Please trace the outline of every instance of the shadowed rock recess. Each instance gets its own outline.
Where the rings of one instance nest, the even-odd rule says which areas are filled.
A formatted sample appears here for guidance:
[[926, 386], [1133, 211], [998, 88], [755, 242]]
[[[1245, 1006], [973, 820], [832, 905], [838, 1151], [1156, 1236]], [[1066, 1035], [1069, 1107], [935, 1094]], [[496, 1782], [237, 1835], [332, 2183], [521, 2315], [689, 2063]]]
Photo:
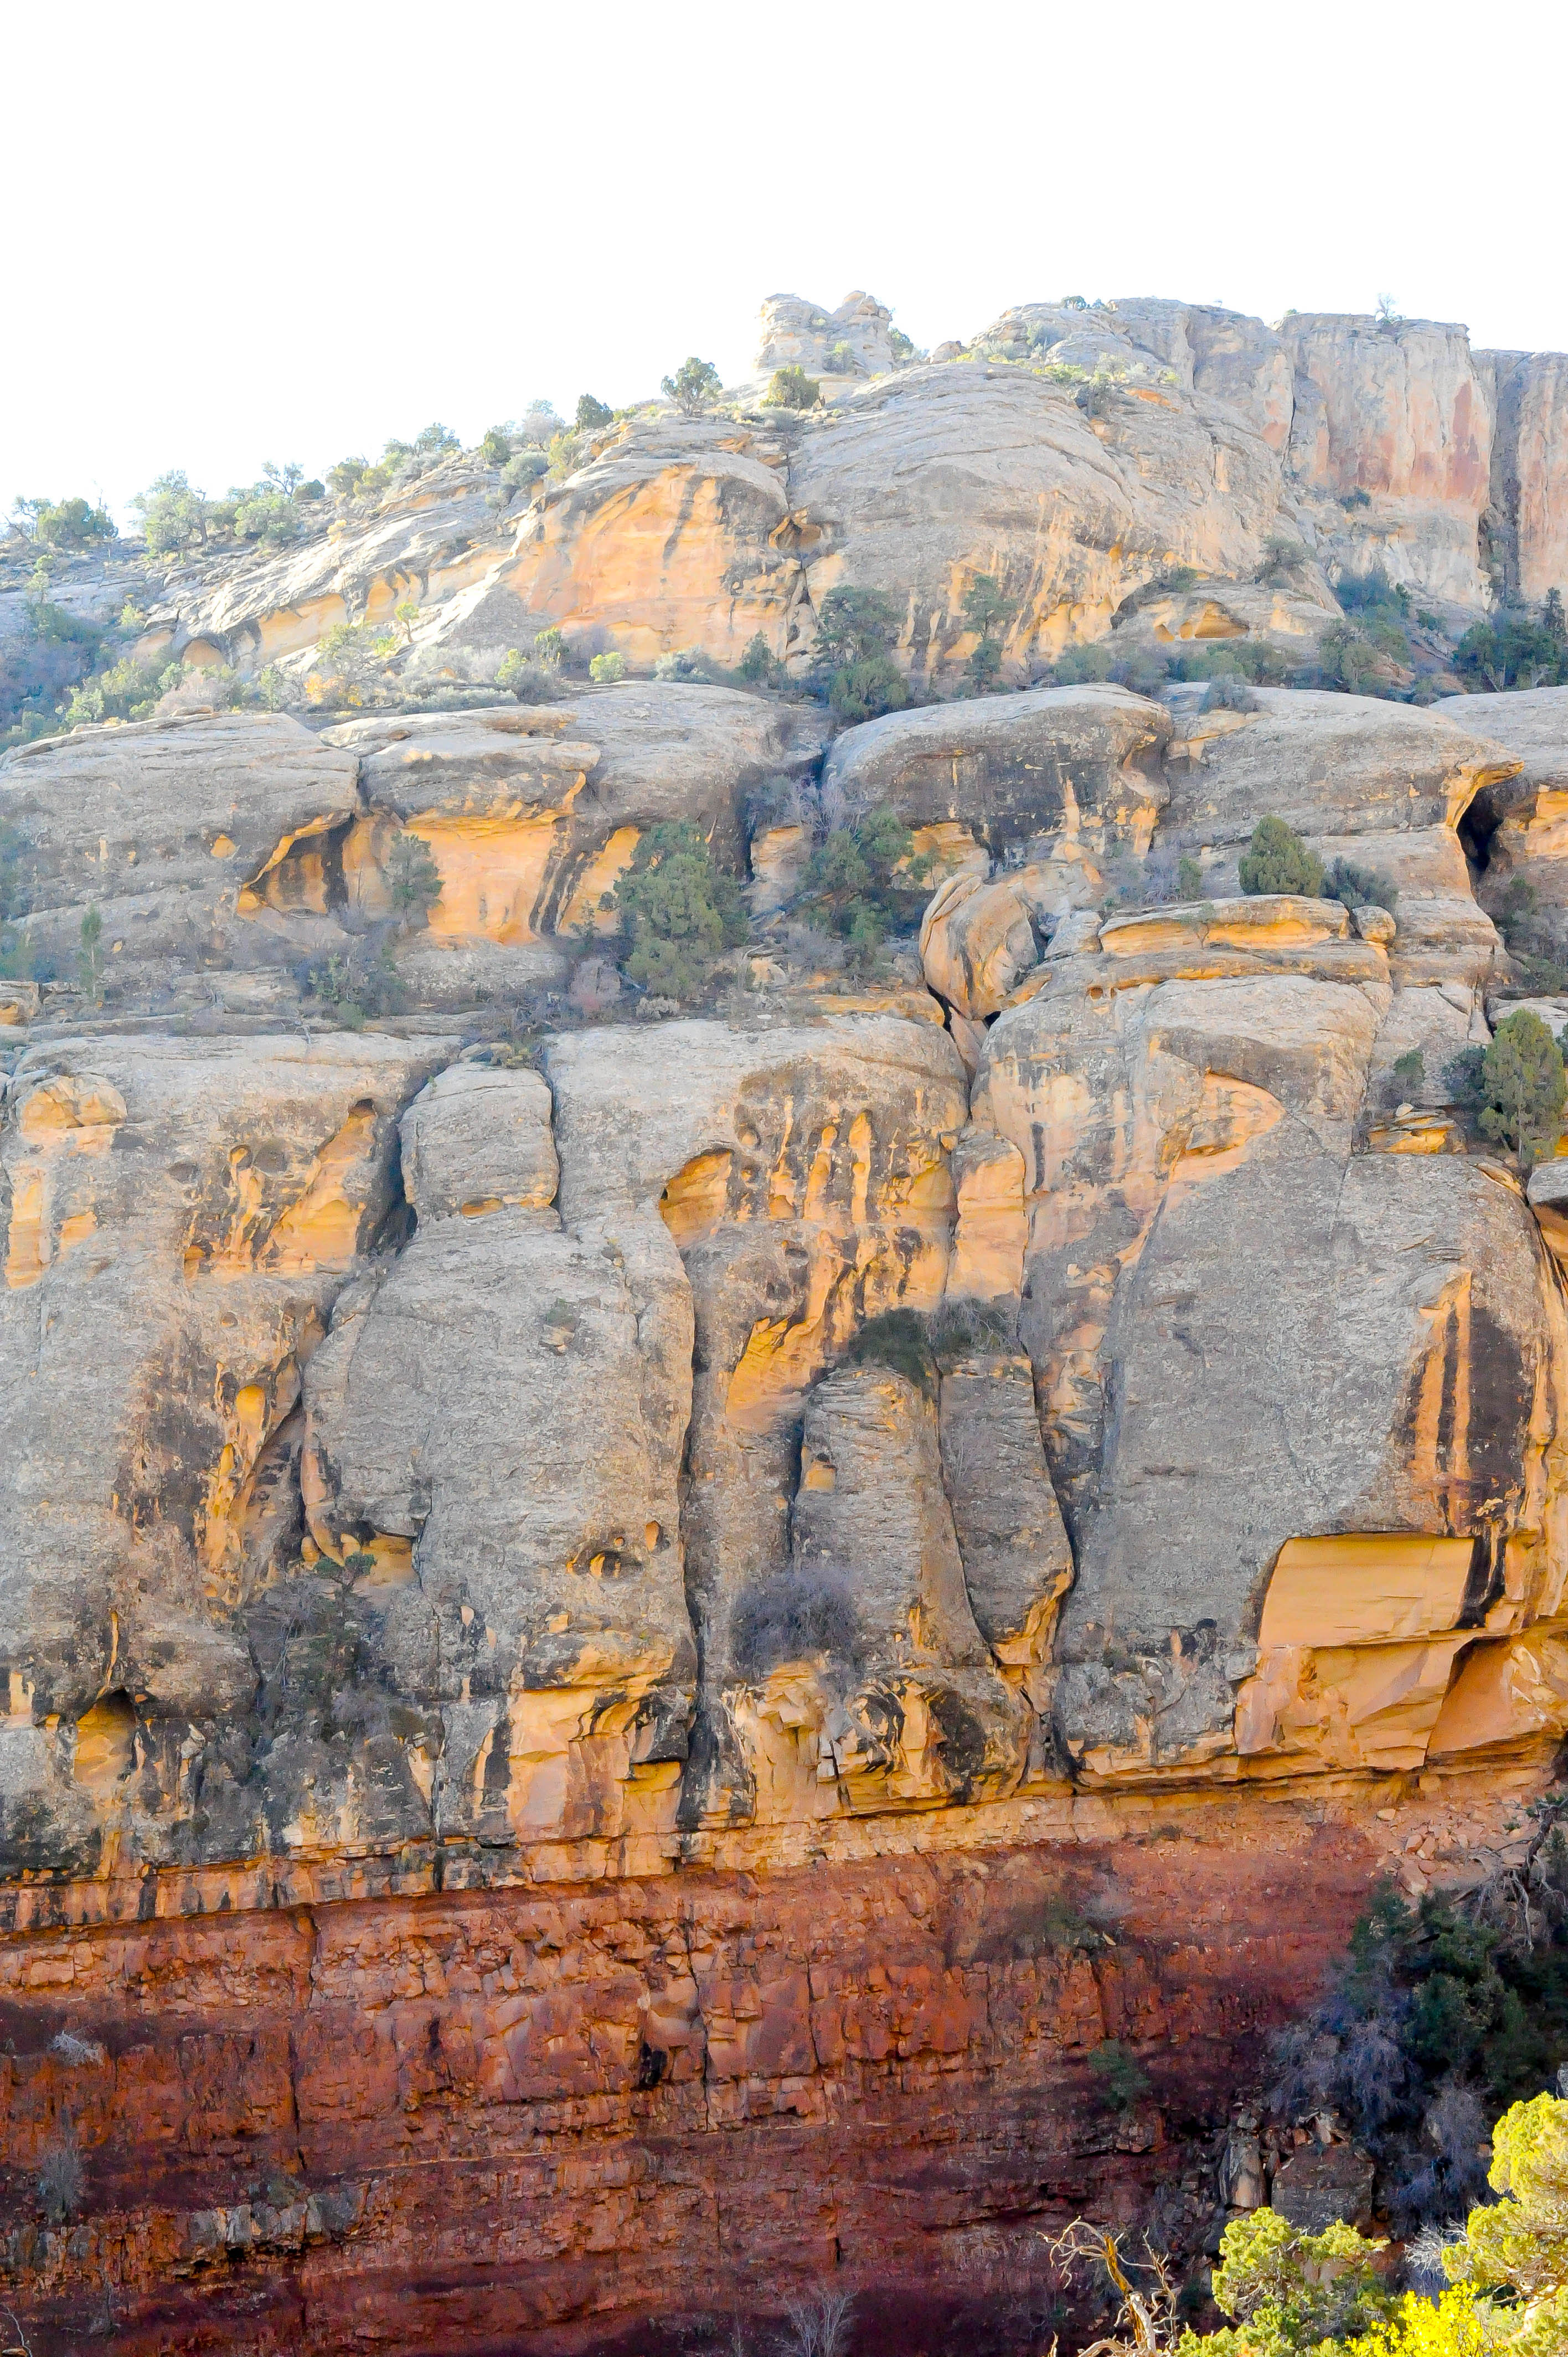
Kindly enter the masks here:
[[[0, 762], [0, 2297], [51, 2350], [93, 2327], [130, 2352], [604, 2351], [768, 2318], [825, 2281], [855, 2292], [867, 2346], [922, 2350], [958, 2327], [1024, 2349], [992, 2290], [1037, 2266], [1039, 2232], [1083, 2211], [1200, 2255], [1225, 2214], [1215, 2157], [1269, 2031], [1310, 2004], [1371, 1891], [1470, 1886], [1522, 1856], [1568, 1724], [1568, 1136], [1529, 1169], [1477, 1124], [1476, 1057], [1537, 973], [1498, 928], [1568, 920], [1568, 688], [1414, 701], [1262, 684], [1221, 699], [1047, 673], [1067, 648], [1259, 639], [1312, 655], [1347, 578], [1371, 567], [1462, 619], [1565, 578], [1562, 358], [1472, 353], [1459, 328], [1294, 315], [1278, 328], [1177, 303], [1020, 307], [950, 358], [916, 356], [860, 293], [834, 310], [773, 297], [755, 383], [703, 418], [645, 404], [520, 500], [467, 459], [284, 554], [213, 556], [167, 575], [143, 640], [188, 672], [149, 717], [27, 743]], [[679, 822], [750, 921], [680, 1001], [628, 974], [616, 889]], [[202, 701], [205, 675], [306, 681], [325, 634], [409, 597], [407, 693]], [[830, 590], [880, 591], [908, 705], [841, 727], [813, 650]], [[835, 933], [824, 865], [875, 830], [898, 844], [873, 945]], [[1242, 888], [1253, 827], [1275, 816], [1348, 886], [1337, 899]], [[535, 701], [494, 687], [499, 654], [550, 628], [630, 667], [532, 668]], [[970, 674], [977, 578], [1005, 596], [999, 663]], [[779, 367], [821, 377], [818, 411], [758, 403]], [[1113, 2103], [1093, 2059], [1112, 2041], [1142, 2092]], [[1277, 588], [1266, 551], [1283, 532], [1306, 552]]]

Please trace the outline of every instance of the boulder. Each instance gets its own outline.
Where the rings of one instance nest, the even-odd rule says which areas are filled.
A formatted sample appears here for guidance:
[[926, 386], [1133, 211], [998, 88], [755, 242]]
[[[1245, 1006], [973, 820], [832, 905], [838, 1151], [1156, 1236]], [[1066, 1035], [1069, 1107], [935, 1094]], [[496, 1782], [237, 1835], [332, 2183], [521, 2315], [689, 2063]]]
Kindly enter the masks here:
[[988, 884], [972, 877], [951, 878], [940, 887], [929, 904], [919, 931], [922, 963], [927, 985], [962, 1015], [980, 1018], [995, 1013], [1038, 960], [1038, 944], [1030, 907], [1015, 877], [1004, 876]]
[[295, 957], [306, 948], [341, 944], [343, 934], [330, 912], [334, 848], [360, 812], [356, 759], [284, 714], [247, 712], [91, 728], [16, 749], [0, 764], [0, 823], [16, 833], [17, 874], [28, 906], [22, 924], [34, 951], [74, 977], [83, 914], [91, 906], [102, 915], [103, 970], [116, 986], [138, 993], [163, 985], [170, 971], [224, 962], [263, 965], [284, 955], [285, 895], [263, 881], [288, 860], [286, 901]]
[[[890, 370], [896, 363], [890, 335], [892, 313], [870, 296], [854, 289], [832, 310], [789, 294], [768, 296], [761, 307], [755, 367], [759, 377], [785, 366], [799, 365], [814, 377], [832, 373], [875, 375]], [[838, 357], [847, 345], [852, 366], [846, 371]]]
[[1309, 2137], [1275, 2170], [1270, 2192], [1270, 2205], [1300, 2233], [1319, 2234], [1340, 2220], [1364, 2232], [1373, 2222], [1375, 2169], [1371, 2156], [1351, 2143], [1337, 2141], [1323, 2145]]
[[650, 664], [660, 655], [697, 648], [723, 663], [735, 664], [758, 630], [778, 656], [787, 653], [803, 587], [801, 553], [821, 537], [821, 527], [794, 518], [800, 505], [790, 487], [787, 441], [791, 427], [782, 414], [768, 433], [715, 419], [661, 414], [631, 420], [559, 486], [547, 489], [520, 517], [511, 552], [494, 572], [494, 583], [518, 598], [527, 630], [594, 631], [633, 662]]
[[1019, 1353], [981, 1351], [952, 1361], [941, 1372], [940, 1425], [942, 1469], [953, 1516], [967, 1593], [977, 1627], [1004, 1669], [1014, 1673], [1037, 1706], [1046, 1693], [1036, 1675], [1050, 1660], [1056, 1608], [1073, 1580], [1073, 1558], [1044, 1454], [1029, 1361]]
[[[844, 1633], [823, 1669], [817, 1756], [852, 1811], [929, 1806], [945, 1800], [1004, 1793], [1015, 1786], [1026, 1761], [1032, 1714], [997, 1671], [977, 1628], [942, 1472], [935, 1404], [920, 1385], [892, 1367], [867, 1362], [823, 1377], [807, 1403], [786, 1586], [777, 1599], [768, 1586], [747, 1587], [737, 1599], [733, 1622], [753, 1680], [765, 1682], [758, 1712], [768, 1709], [768, 1681], [803, 1664], [784, 1651], [785, 1600], [794, 1602], [797, 1614], [842, 1612]], [[1004, 1624], [1027, 1620], [1004, 1568], [987, 1601]]]
[[832, 1367], [866, 1318], [900, 1306], [930, 1310], [941, 1300], [950, 1260], [953, 1200], [949, 1153], [965, 1122], [968, 1092], [953, 1042], [936, 1026], [871, 1015], [752, 1033], [693, 1020], [630, 1032], [610, 1027], [551, 1041], [544, 1062], [554, 1100], [562, 1214], [572, 1225], [656, 1209], [679, 1249], [693, 1292], [695, 1351], [684, 1528], [687, 1588], [699, 1629], [703, 1683], [681, 1810], [690, 1825], [786, 1818], [843, 1806], [832, 1781], [757, 1704], [734, 1643], [737, 1598], [788, 1571], [800, 1415], [814, 1382]]
[[1236, 865], [1260, 817], [1277, 813], [1326, 861], [1339, 856], [1385, 873], [1402, 893], [1468, 893], [1469, 878], [1457, 829], [1477, 795], [1516, 773], [1517, 759], [1462, 716], [1325, 692], [1259, 689], [1251, 714], [1210, 716], [1217, 726], [1172, 748], [1170, 802], [1159, 826], [1162, 845], [1203, 857], [1206, 885], [1221, 893], [1236, 889]]
[[[1283, 1545], [1311, 1533], [1451, 1534], [1470, 1549], [1510, 1531], [1509, 1611], [1534, 1613], [1555, 1578], [1550, 1504], [1563, 1480], [1553, 1433], [1568, 1329], [1526, 1207], [1515, 1189], [1464, 1158], [1354, 1151], [1375, 1036], [1389, 993], [1302, 974], [1165, 982], [1130, 996], [1084, 987], [1098, 962], [1084, 959], [1047, 990], [1001, 1014], [988, 1034], [984, 1095], [998, 1129], [1024, 1157], [1030, 1239], [1023, 1319], [1042, 1404], [1047, 1454], [1075, 1544], [1079, 1577], [1062, 1609], [1056, 1725], [1086, 1774], [1112, 1776], [1199, 1763], [1232, 1748], [1395, 1766], [1423, 1757], [1462, 1636], [1434, 1623], [1411, 1636], [1397, 1623], [1305, 1657], [1283, 1640], [1259, 1663], [1257, 1608]], [[1451, 1368], [1468, 1420], [1463, 1440], [1434, 1442], [1424, 1402], [1444, 1396]], [[1219, 1458], [1201, 1437], [1218, 1427], [1228, 1437]], [[1258, 1674], [1239, 1713], [1239, 1684]]]
[[543, 1210], [554, 1201], [559, 1167], [551, 1133], [552, 1103], [549, 1088], [536, 1071], [495, 1069], [481, 1063], [459, 1063], [438, 1074], [412, 1103], [399, 1125], [403, 1189], [420, 1220], [430, 1221], [512, 1208]]
[[474, 1198], [495, 1180], [496, 1142], [472, 1116], [497, 1113], [499, 1091], [447, 1085], [413, 1108], [421, 1175], [438, 1170], [446, 1200], [470, 1191], [464, 1211], [426, 1222], [392, 1266], [347, 1295], [308, 1371], [303, 1481], [312, 1539], [364, 1599], [389, 1690], [439, 1734], [438, 1829], [493, 1841], [619, 1835], [670, 1822], [691, 1708], [695, 1656], [683, 1591], [677, 1480], [691, 1401], [691, 1297], [669, 1233], [651, 1217], [568, 1233], [537, 1199], [545, 1189], [537, 1102], [521, 1098], [513, 1130], [530, 1140], [519, 1174], [536, 1201], [487, 1209]]
[[976, 641], [962, 615], [964, 591], [976, 576], [993, 576], [1016, 606], [1003, 651], [1016, 676], [1035, 653], [1052, 660], [1069, 640], [1101, 637], [1122, 600], [1174, 564], [1218, 576], [1251, 576], [1278, 520], [1283, 490], [1275, 456], [1235, 411], [1159, 382], [1114, 393], [1105, 417], [1092, 418], [1076, 404], [1073, 388], [1024, 369], [978, 361], [906, 368], [836, 403], [829, 424], [806, 431], [790, 458], [789, 504], [813, 537], [801, 544], [815, 610], [832, 587], [877, 588], [903, 616], [897, 654], [918, 681], [958, 678]]
[[[266, 1791], [247, 1616], [299, 1566], [301, 1383], [339, 1293], [397, 1209], [397, 1121], [403, 1103], [454, 1045], [343, 1037], [173, 1039], [134, 1036], [68, 1039], [24, 1057], [7, 1088], [0, 1157], [6, 1208], [5, 1292], [0, 1295], [0, 1443], [8, 1502], [0, 1516], [0, 1653], [12, 1681], [11, 1752], [29, 1764], [5, 1804], [9, 1863], [91, 1863], [111, 1826], [126, 1855], [157, 1860], [243, 1856], [266, 1844]], [[77, 1723], [93, 1710], [124, 1730], [112, 1777], [98, 1759], [91, 1797], [72, 1766]], [[314, 1706], [275, 1701], [286, 1719]]]
[[1522, 885], [1533, 895], [1540, 914], [1561, 920], [1568, 909], [1568, 687], [1453, 696], [1434, 707], [1454, 725], [1490, 737], [1520, 766], [1510, 774], [1482, 787], [1467, 811], [1465, 831], [1479, 867], [1476, 896], [1492, 915], [1502, 914]]
[[893, 714], [846, 731], [833, 742], [824, 765], [823, 795], [890, 807], [914, 834], [918, 850], [940, 829], [956, 830], [998, 860], [1026, 857], [1053, 869], [1060, 883], [1037, 879], [1043, 905], [1082, 906], [1098, 895], [1106, 869], [1119, 859], [1142, 859], [1168, 796], [1160, 762], [1172, 726], [1162, 707], [1118, 687], [1036, 689]]
[[363, 802], [384, 823], [360, 858], [349, 858], [351, 899], [369, 917], [390, 909], [383, 871], [393, 823], [425, 842], [441, 877], [441, 897], [428, 913], [429, 939], [526, 943], [560, 932], [610, 924], [599, 904], [630, 862], [640, 833], [656, 823], [690, 820], [710, 840], [717, 861], [733, 873], [745, 867], [745, 798], [766, 780], [800, 770], [813, 761], [822, 735], [819, 716], [759, 697], [696, 683], [652, 682], [596, 689], [577, 702], [369, 718], [326, 731], [326, 741], [360, 759]]

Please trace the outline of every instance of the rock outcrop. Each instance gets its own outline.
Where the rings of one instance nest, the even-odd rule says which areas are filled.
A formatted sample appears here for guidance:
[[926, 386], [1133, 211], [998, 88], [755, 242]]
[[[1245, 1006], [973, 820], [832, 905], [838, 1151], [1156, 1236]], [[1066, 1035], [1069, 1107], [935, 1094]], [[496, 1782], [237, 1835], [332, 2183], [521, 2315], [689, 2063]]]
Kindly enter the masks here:
[[[478, 454], [445, 459], [294, 549], [194, 563], [158, 583], [137, 651], [179, 658], [194, 670], [280, 666], [294, 693], [329, 693], [333, 664], [317, 662], [326, 633], [381, 624], [407, 683], [439, 696], [454, 680], [489, 688], [505, 652], [559, 629], [584, 656], [614, 650], [638, 668], [685, 651], [733, 666], [757, 635], [798, 673], [810, 664], [821, 600], [839, 586], [878, 588], [903, 616], [897, 657], [917, 683], [957, 680], [975, 643], [962, 615], [964, 590], [980, 575], [996, 580], [1014, 610], [1004, 651], [1012, 684], [1069, 648], [1114, 636], [1121, 653], [1217, 638], [1262, 640], [1299, 662], [1315, 662], [1339, 579], [1380, 571], [1455, 620], [1484, 612], [1498, 595], [1538, 601], [1568, 573], [1560, 452], [1563, 357], [1472, 350], [1463, 328], [1422, 320], [1290, 313], [1276, 326], [1218, 308], [1144, 297], [1095, 306], [1026, 302], [926, 363], [897, 338], [886, 306], [856, 291], [834, 310], [787, 295], [764, 304], [757, 379], [718, 412], [693, 418], [651, 401], [572, 441], [519, 492]], [[827, 405], [807, 414], [758, 405], [768, 372], [793, 364], [827, 383]]]
[[793, 364], [817, 375], [880, 375], [895, 366], [890, 311], [861, 290], [854, 290], [832, 311], [789, 294], [767, 297], [761, 307], [756, 366], [759, 376]]
[[[1510, 1869], [1568, 1731], [1568, 1136], [1530, 1170], [1477, 1122], [1474, 1056], [1520, 995], [1519, 908], [1568, 913], [1568, 689], [1405, 704], [1315, 690], [1041, 685], [1033, 666], [1073, 640], [1170, 645], [1321, 630], [1336, 578], [1369, 560], [1457, 610], [1481, 611], [1509, 500], [1512, 568], [1554, 562], [1551, 370], [1424, 323], [1260, 322], [1180, 304], [1025, 305], [954, 361], [898, 362], [883, 307], [857, 296], [832, 316], [776, 297], [764, 363], [853, 359], [824, 413], [621, 418], [512, 514], [467, 462], [334, 542], [173, 589], [148, 632], [205, 666], [309, 663], [313, 631], [414, 599], [400, 628], [446, 676], [439, 707], [183, 713], [44, 740], [0, 762], [0, 2305], [69, 2335], [100, 2299], [132, 2349], [604, 2348], [703, 2315], [772, 2316], [831, 2266], [892, 2340], [974, 2317], [1048, 2224], [1084, 2206], [1200, 2253], [1262, 2162], [1229, 2099], [1388, 1876], [1412, 1895]], [[854, 727], [801, 692], [826, 596], [881, 590], [917, 702]], [[651, 828], [677, 822], [752, 917], [748, 941], [682, 868], [660, 921], [707, 977], [649, 990], [617, 931], [616, 890]], [[1241, 889], [1243, 854], [1273, 814], [1326, 865], [1336, 899]], [[492, 687], [499, 652], [554, 629], [668, 675], [563, 677], [544, 639], [518, 699]], [[965, 594], [983, 576], [1012, 607], [993, 692], [948, 695], [975, 649]], [[1149, 2083], [1115, 2113], [1090, 2061], [1110, 2042]], [[714, 684], [689, 651], [734, 664], [759, 631], [776, 660]], [[1330, 2198], [1304, 2160], [1281, 2198]]]

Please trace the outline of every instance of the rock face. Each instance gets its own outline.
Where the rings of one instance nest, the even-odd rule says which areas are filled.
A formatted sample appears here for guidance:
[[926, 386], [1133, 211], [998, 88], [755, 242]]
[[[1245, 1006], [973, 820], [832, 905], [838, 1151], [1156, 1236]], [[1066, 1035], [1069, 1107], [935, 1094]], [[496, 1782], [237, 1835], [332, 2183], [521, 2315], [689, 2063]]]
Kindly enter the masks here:
[[1485, 596], [1478, 568], [1477, 526], [1489, 497], [1493, 417], [1485, 381], [1462, 328], [1423, 321], [1379, 322], [1344, 315], [1291, 314], [1280, 334], [1295, 372], [1289, 449], [1292, 469], [1305, 487], [1337, 499], [1360, 492], [1371, 502], [1366, 519], [1391, 575], [1437, 597], [1478, 605]]
[[1502, 562], [1504, 587], [1511, 598], [1538, 602], [1568, 580], [1568, 481], [1564, 478], [1564, 429], [1568, 423], [1568, 355], [1498, 353], [1477, 355], [1478, 361], [1490, 364], [1495, 406], [1490, 520], [1495, 551]]
[[371, 1253], [399, 1195], [396, 1123], [412, 1084], [453, 1049], [373, 1038], [181, 1040], [113, 1037], [62, 1041], [23, 1057], [7, 1088], [4, 1166], [8, 1211], [0, 1387], [9, 1509], [0, 1520], [0, 1595], [11, 1695], [3, 1803], [8, 1870], [108, 1871], [120, 1849], [159, 1862], [264, 1849], [270, 1773], [255, 1770], [275, 1747], [261, 1702], [249, 1621], [273, 1584], [301, 1565], [302, 1376], [345, 1283]]
[[[980, 2268], [1025, 2273], [1040, 2228], [1083, 2206], [1198, 2250], [1262, 2164], [1230, 2100], [1388, 1873], [1412, 1895], [1510, 1866], [1568, 1727], [1568, 1139], [1531, 1171], [1478, 1127], [1470, 1070], [1518, 986], [1493, 916], [1567, 909], [1568, 690], [1404, 705], [1327, 693], [1024, 685], [1036, 653], [1095, 631], [1262, 632], [1275, 527], [1347, 565], [1371, 517], [1402, 578], [1473, 600], [1526, 378], [1422, 323], [1260, 322], [1172, 304], [1023, 306], [961, 360], [890, 369], [887, 315], [859, 296], [834, 317], [770, 307], [776, 364], [862, 337], [826, 416], [634, 417], [505, 525], [462, 484], [477, 569], [420, 608], [451, 709], [187, 715], [40, 742], [0, 764], [0, 906], [16, 916], [0, 990], [0, 2292], [29, 2327], [72, 2335], [102, 2298], [128, 2347], [257, 2350], [607, 2348], [729, 2309], [759, 2327], [832, 2266], [892, 2346], [992, 2312]], [[1015, 601], [1000, 684], [839, 729], [821, 699], [682, 676], [566, 683], [537, 651], [528, 703], [461, 673], [492, 629], [597, 630], [637, 658], [767, 641], [801, 674], [831, 587], [881, 588], [922, 692], [966, 664], [965, 588], [986, 574]], [[613, 894], [650, 829], [681, 822], [746, 895], [754, 928], [683, 1010], [620, 971]], [[861, 858], [874, 813], [908, 830], [887, 944], [826, 931], [824, 866]], [[204, 587], [214, 657], [314, 597], [308, 550]], [[1272, 813], [1337, 869], [1335, 899], [1240, 889], [1242, 854]], [[1302, 2214], [1366, 2191], [1356, 2154], [1331, 2144], [1280, 2179]], [[371, 603], [417, 549], [403, 512], [382, 552], [336, 545], [337, 579]], [[1110, 2040], [1139, 2059], [1148, 2092], [1113, 2115], [1090, 2058]], [[79, 2147], [81, 2215], [40, 2225], [35, 2187]], [[1324, 565], [1297, 573], [1292, 608], [1328, 615]]]
[[864, 292], [855, 289], [832, 311], [787, 294], [767, 297], [761, 308], [756, 367], [759, 376], [789, 365], [803, 366], [809, 373], [877, 375], [895, 365], [890, 311]]
[[[357, 815], [356, 762], [284, 714], [235, 715], [92, 731], [21, 749], [6, 767], [2, 795], [7, 821], [24, 845], [17, 865], [30, 907], [25, 928], [37, 952], [59, 960], [75, 957], [82, 910], [94, 905], [102, 918], [106, 962], [124, 957], [126, 971], [194, 964], [227, 955], [259, 931], [243, 919], [287, 888], [296, 917], [328, 919], [327, 856]], [[274, 872], [290, 861], [286, 888]]]
[[[690, 419], [654, 401], [571, 443], [553, 468], [516, 495], [478, 455], [448, 458], [291, 551], [195, 565], [159, 585], [138, 651], [252, 673], [271, 664], [301, 694], [328, 631], [385, 625], [407, 683], [443, 694], [449, 680], [489, 688], [504, 653], [559, 629], [583, 657], [612, 649], [640, 669], [684, 650], [732, 666], [757, 635], [797, 673], [811, 663], [820, 603], [834, 587], [876, 587], [903, 616], [896, 657], [917, 683], [956, 682], [972, 649], [962, 596], [976, 576], [995, 578], [1012, 607], [1004, 677], [1026, 684], [1032, 665], [1115, 631], [1119, 651], [1215, 637], [1261, 639], [1306, 662], [1338, 612], [1331, 584], [1377, 568], [1455, 618], [1482, 613], [1498, 594], [1536, 601], [1568, 576], [1561, 464], [1563, 356], [1472, 351], [1463, 328], [1436, 322], [1291, 313], [1276, 326], [1216, 307], [1144, 297], [1093, 306], [1026, 302], [924, 365], [896, 335], [886, 306], [856, 291], [834, 309], [781, 294], [763, 304], [757, 380], [720, 413]], [[793, 364], [827, 382], [828, 405], [807, 414], [758, 405], [766, 377]], [[1287, 578], [1269, 568], [1271, 540], [1298, 552]]]
[[1543, 912], [1568, 911], [1568, 689], [1540, 689], [1453, 698], [1438, 708], [1457, 726], [1472, 725], [1501, 745], [1520, 765], [1516, 772], [1485, 787], [1471, 808], [1467, 831], [1472, 855], [1483, 868], [1476, 882], [1477, 897], [1491, 913], [1503, 913], [1510, 892], [1522, 885], [1535, 895]]

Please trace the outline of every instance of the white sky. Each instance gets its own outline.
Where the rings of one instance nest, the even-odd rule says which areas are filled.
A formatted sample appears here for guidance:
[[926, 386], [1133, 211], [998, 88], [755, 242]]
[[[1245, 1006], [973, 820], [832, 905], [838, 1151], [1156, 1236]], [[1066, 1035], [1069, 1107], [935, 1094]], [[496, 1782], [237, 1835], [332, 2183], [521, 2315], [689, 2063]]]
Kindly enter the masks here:
[[919, 345], [974, 332], [1008, 304], [1062, 296], [1172, 295], [1254, 311], [1370, 308], [1386, 289], [1405, 313], [1467, 321], [1477, 344], [1568, 348], [1561, 113], [1568, 36], [1558, 3], [1269, 5], [1231, 0], [945, 0], [947, 5], [656, 0], [585, 6], [275, 0], [263, 7], [11, 3], [1, 41], [0, 215], [9, 229], [0, 288], [8, 349], [0, 368], [0, 508], [17, 495], [102, 491], [115, 507], [169, 466], [213, 493], [291, 457], [310, 472], [439, 417], [468, 442], [539, 395], [630, 400], [694, 350], [732, 379], [748, 371], [757, 303], [778, 290], [832, 304], [854, 285], [874, 291]]

